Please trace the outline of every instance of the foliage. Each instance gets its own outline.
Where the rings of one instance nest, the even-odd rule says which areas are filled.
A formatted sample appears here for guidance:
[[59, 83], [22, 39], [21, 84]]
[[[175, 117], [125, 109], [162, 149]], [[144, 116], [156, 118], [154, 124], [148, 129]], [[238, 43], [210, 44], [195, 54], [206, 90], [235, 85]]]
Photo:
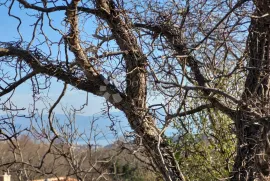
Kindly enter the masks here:
[[[151, 181], [156, 179], [155, 173], [151, 170], [147, 169], [146, 165], [137, 160], [128, 151], [120, 149], [119, 144], [114, 144], [106, 148], [101, 147], [93, 149], [89, 149], [88, 145], [79, 145], [75, 150], [70, 150], [69, 146], [63, 142], [59, 143], [55, 143], [52, 147], [51, 153], [47, 154], [44, 153], [47, 149], [49, 145], [43, 143], [37, 142], [32, 138], [26, 135], [23, 135], [18, 138], [18, 141], [21, 146], [21, 151], [17, 150], [25, 160], [29, 160], [32, 165], [38, 165], [40, 159], [38, 155], [47, 155], [41, 169], [48, 173], [45, 175], [32, 169], [31, 166], [27, 167], [24, 167], [24, 172], [28, 175], [28, 179], [33, 179], [48, 178], [57, 176], [60, 177], [65, 176], [80, 177], [84, 174], [78, 175], [78, 173], [72, 171], [74, 165], [70, 164], [70, 162], [76, 163], [76, 162], [80, 163], [79, 167], [83, 168], [82, 172], [85, 172], [85, 176], [84, 180], [98, 180], [99, 176], [103, 174], [105, 177], [100, 180], [121, 181]], [[0, 147], [1, 155], [0, 164], [9, 165], [6, 163], [14, 163], [14, 156], [11, 150], [12, 146], [7, 143], [9, 142], [0, 142]], [[24, 164], [17, 164], [6, 167], [7, 166], [2, 166], [2, 170], [8, 170], [11, 175], [13, 181], [17, 181], [25, 179], [25, 178], [21, 176], [21, 168]], [[88, 171], [92, 163], [94, 164], [94, 170]], [[68, 158], [72, 155], [76, 155], [74, 159]], [[122, 150], [120, 155], [118, 156], [120, 150]], [[1, 171], [0, 175], [3, 174]]]
[[[12, 35], [0, 41], [0, 111], [7, 111], [7, 115], [1, 117], [0, 128], [4, 130], [0, 132], [1, 140], [9, 142], [14, 162], [1, 162], [0, 167], [16, 167], [22, 180], [29, 180], [28, 170], [34, 170], [44, 176], [57, 171], [49, 167], [45, 169], [47, 159], [62, 161], [57, 166], [69, 166], [68, 174], [74, 175], [81, 180], [91, 180], [87, 177], [93, 169], [96, 174], [95, 179], [99, 180], [113, 174], [121, 179], [140, 179], [135, 176], [135, 167], [125, 163], [119, 165], [115, 155], [111, 155], [106, 150], [93, 149], [91, 142], [92, 132], [96, 128], [90, 128], [88, 137], [74, 129], [75, 121], [68, 125], [56, 124], [54, 113], [68, 95], [69, 87], [73, 93], [77, 90], [85, 92], [86, 97], [75, 96], [75, 102], [80, 104], [75, 107], [71, 104], [71, 109], [78, 113], [86, 109], [89, 102], [88, 94], [99, 97], [106, 103], [104, 109], [110, 120], [114, 119], [110, 111], [117, 109], [125, 116], [133, 132], [125, 135], [138, 138], [138, 147], [132, 147], [131, 155], [144, 152], [148, 162], [144, 164], [156, 171], [167, 181], [186, 181], [185, 177], [190, 180], [209, 180], [222, 179], [230, 176], [231, 181], [262, 180], [270, 177], [270, 148], [269, 144], [270, 126], [270, 37], [269, 20], [270, 4], [269, 0], [154, 0], [52, 0], [6, 0], [0, 3], [0, 8], [6, 15], [2, 24], [14, 19], [18, 25], [12, 23]], [[44, 142], [45, 148], [36, 160], [23, 155], [23, 146], [18, 138], [23, 132], [32, 135]], [[32, 130], [32, 126], [23, 130], [17, 129], [14, 121], [6, 122], [22, 115], [30, 120], [43, 113], [48, 114], [45, 122]], [[28, 85], [31, 92], [26, 99], [27, 112], [24, 106], [13, 102], [20, 97], [19, 87]], [[81, 138], [87, 138], [87, 151], [76, 154], [75, 143]], [[178, 132], [177, 137], [170, 140], [168, 145], [166, 131], [173, 123]], [[112, 160], [114, 169], [107, 173]], [[58, 97], [53, 96], [56, 92], [60, 92]]]
[[131, 181], [129, 180], [136, 181], [150, 181], [155, 180], [156, 177], [154, 173], [146, 169], [146, 168], [144, 169], [138, 165], [135, 166], [129, 162], [122, 164], [118, 162], [116, 162], [115, 167], [116, 174], [111, 178], [115, 181]]
[[[225, 115], [219, 112], [213, 111], [204, 111], [194, 116], [188, 118], [192, 121], [193, 126], [193, 130], [188, 133], [182, 133], [176, 141], [175, 148], [177, 151], [175, 155], [187, 179], [192, 181], [211, 180], [216, 180], [229, 177], [229, 173], [231, 172], [234, 161], [236, 144], [235, 141], [235, 136], [232, 132], [232, 121]], [[178, 126], [179, 131], [182, 130]]]

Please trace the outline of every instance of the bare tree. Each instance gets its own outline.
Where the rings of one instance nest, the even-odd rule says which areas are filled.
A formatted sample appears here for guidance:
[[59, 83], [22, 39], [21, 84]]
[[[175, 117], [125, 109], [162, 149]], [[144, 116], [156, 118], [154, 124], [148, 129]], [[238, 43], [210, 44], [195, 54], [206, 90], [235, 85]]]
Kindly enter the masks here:
[[[25, 0], [12, 0], [2, 3], [2, 8], [7, 7], [9, 16], [20, 21], [17, 28], [19, 41], [1, 42], [0, 46], [1, 66], [1, 96], [5, 95], [6, 100], [2, 103], [3, 109], [13, 111], [21, 111], [11, 101], [14, 90], [23, 83], [30, 81], [33, 88], [33, 102], [37, 102], [38, 94], [42, 89], [48, 89], [53, 77], [76, 88], [95, 95], [105, 97], [109, 108], [113, 106], [125, 114], [131, 127], [140, 139], [150, 157], [165, 180], [186, 180], [180, 169], [172, 148], [165, 135], [165, 131], [173, 122], [177, 122], [188, 132], [192, 131], [183, 120], [189, 115], [195, 115], [204, 109], [218, 110], [234, 121], [238, 143], [234, 167], [230, 179], [235, 180], [246, 180], [263, 179], [269, 177], [269, 40], [269, 1], [263, 0], [259, 1], [237, 0], [214, 1], [210, 0], [179, 1], [175, 0], [166, 1], [132, 0], [124, 2], [120, 0], [98, 0], [88, 1], [84, 0], [58, 1], [36, 1], [32, 3]], [[14, 9], [27, 12], [32, 23], [33, 29], [30, 41], [24, 41], [24, 35], [21, 31], [21, 25], [25, 20], [22, 15], [15, 15]], [[58, 39], [50, 38], [49, 30], [58, 35]], [[62, 17], [61, 21], [54, 20], [57, 15]], [[57, 136], [56, 130], [51, 126], [51, 131]], [[63, 91], [57, 102], [65, 95]], [[55, 108], [54, 104], [49, 111], [49, 113]], [[6, 71], [6, 67], [14, 72]]]
[[[6, 119], [4, 124], [0, 126], [2, 133], [0, 139], [1, 152], [0, 165], [1, 170], [8, 171], [12, 176], [12, 180], [17, 181], [32, 180], [50, 178], [54, 178], [59, 179], [64, 177], [71, 178], [82, 181], [91, 180], [113, 180], [114, 177], [121, 179], [123, 175], [127, 174], [130, 178], [135, 173], [155, 179], [150, 168], [142, 173], [140, 169], [147, 166], [152, 167], [150, 163], [147, 163], [147, 159], [140, 154], [139, 158], [145, 162], [134, 161], [134, 156], [125, 150], [131, 150], [131, 144], [124, 141], [117, 141], [108, 148], [102, 146], [97, 144], [98, 138], [102, 136], [102, 131], [97, 129], [94, 125], [95, 120], [91, 121], [91, 128], [86, 132], [80, 131], [76, 125], [73, 115], [68, 115], [66, 122], [62, 123], [55, 118], [53, 120], [53, 128], [57, 134], [50, 130], [50, 124], [47, 124], [47, 120], [41, 117], [31, 118], [31, 127], [24, 129], [14, 127], [14, 119]], [[138, 170], [138, 165], [141, 167]], [[127, 168], [121, 171], [121, 169]], [[137, 154], [132, 154], [136, 156]]]

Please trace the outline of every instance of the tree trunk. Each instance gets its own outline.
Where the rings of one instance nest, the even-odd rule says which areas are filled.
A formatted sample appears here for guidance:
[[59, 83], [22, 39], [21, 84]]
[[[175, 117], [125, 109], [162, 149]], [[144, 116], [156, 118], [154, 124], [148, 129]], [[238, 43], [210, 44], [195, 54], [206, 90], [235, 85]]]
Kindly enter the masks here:
[[[133, 111], [127, 111], [126, 114], [127, 117], [131, 126], [142, 139], [142, 142], [148, 153], [151, 157], [153, 160], [155, 165], [158, 169], [162, 175], [164, 180], [167, 181], [185, 181], [185, 179], [183, 175], [180, 170], [179, 165], [175, 157], [174, 156], [172, 149], [165, 139], [161, 136], [160, 132], [155, 126], [151, 116], [145, 116], [146, 114], [141, 113]], [[131, 110], [133, 109], [128, 109]]]
[[144, 54], [142, 48], [138, 45], [136, 37], [133, 32], [132, 22], [128, 20], [127, 15], [118, 9], [113, 0], [106, 1], [100, 0], [96, 0], [96, 5], [100, 12], [101, 18], [105, 20], [111, 29], [111, 30], [116, 42], [121, 50], [126, 52], [123, 56], [125, 61], [126, 71], [127, 74], [126, 79], [126, 102], [122, 101], [121, 106], [114, 104], [125, 113], [132, 128], [142, 138], [143, 144], [149, 154], [152, 158], [156, 166], [163, 176], [164, 180], [169, 181], [183, 181], [185, 180], [179, 168], [177, 161], [174, 156], [171, 148], [161, 136], [160, 132], [154, 123], [153, 119], [147, 112], [148, 108], [146, 103], [147, 91], [147, 58]]
[[268, 177], [270, 172], [269, 168], [270, 160], [269, 155], [270, 157], [270, 144], [269, 140], [270, 130], [270, 121], [266, 119], [250, 119], [245, 112], [239, 111], [236, 120], [237, 135], [238, 139], [237, 150], [237, 155], [235, 161], [234, 167], [231, 180], [234, 181], [253, 181], [257, 179], [262, 180]]
[[236, 181], [248, 180], [248, 181], [269, 179], [270, 171], [270, 144], [269, 140], [270, 130], [270, 103], [269, 95], [270, 81], [269, 77], [270, 67], [269, 51], [270, 43], [270, 19], [268, 13], [270, 13], [270, 0], [254, 0], [256, 9], [251, 19], [251, 23], [249, 31], [248, 46], [248, 73], [242, 98], [246, 104], [246, 105], [240, 107], [234, 121], [235, 121], [238, 140], [237, 149], [237, 154], [231, 180]]

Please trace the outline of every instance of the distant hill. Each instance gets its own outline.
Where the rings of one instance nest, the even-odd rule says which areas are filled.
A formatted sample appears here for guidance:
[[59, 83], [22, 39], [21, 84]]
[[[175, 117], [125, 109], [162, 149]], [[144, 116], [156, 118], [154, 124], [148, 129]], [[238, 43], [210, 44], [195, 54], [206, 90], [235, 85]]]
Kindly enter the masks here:
[[[115, 112], [110, 115], [113, 121], [113, 122], [105, 115], [96, 115], [90, 116], [76, 115], [73, 123], [74, 128], [78, 129], [78, 133], [84, 133], [89, 134], [92, 126], [96, 132], [100, 134], [96, 137], [98, 144], [105, 145], [109, 144], [119, 137], [123, 136], [121, 132], [131, 131], [127, 121], [123, 114], [120, 112]], [[19, 116], [15, 118], [14, 122], [17, 129], [21, 129], [30, 128], [32, 124], [36, 129], [43, 124], [48, 126], [48, 115], [43, 115], [41, 120], [40, 116], [36, 116], [36, 118], [31, 120], [23, 116]], [[66, 115], [62, 114], [55, 114], [54, 125], [58, 127], [57, 125], [64, 127], [68, 125], [69, 121]], [[8, 127], [8, 124], [4, 123], [4, 121], [0, 121], [0, 127]], [[2, 119], [8, 117], [5, 115], [0, 115]], [[92, 120], [95, 120], [93, 124], [92, 125]], [[10, 122], [7, 119], [6, 122]]]
[[[79, 130], [77, 131], [80, 133], [90, 134], [91, 127], [93, 127], [96, 133], [100, 133], [96, 136], [97, 143], [104, 146], [112, 144], [117, 138], [121, 138], [125, 132], [129, 132], [132, 131], [123, 113], [119, 112], [114, 112], [110, 114], [111, 119], [115, 121], [112, 122], [107, 115], [97, 114], [91, 116], [75, 115], [74, 127]], [[43, 115], [42, 117], [43, 123], [41, 120], [40, 116], [37, 116], [31, 121], [27, 118], [23, 116], [19, 116], [15, 118], [14, 122], [16, 126], [16, 128], [21, 129], [30, 128], [32, 123], [33, 127], [37, 128], [43, 124], [48, 126], [48, 115]], [[58, 127], [57, 125], [64, 127], [70, 122], [66, 115], [62, 114], [56, 114], [55, 119], [54, 126]], [[165, 135], [171, 136], [177, 131], [172, 128], [168, 128]], [[6, 127], [7, 125], [0, 121], [0, 128]], [[8, 117], [5, 115], [0, 116], [2, 118]], [[95, 120], [93, 124], [92, 125], [92, 120]], [[80, 142], [83, 143], [83, 141]]]

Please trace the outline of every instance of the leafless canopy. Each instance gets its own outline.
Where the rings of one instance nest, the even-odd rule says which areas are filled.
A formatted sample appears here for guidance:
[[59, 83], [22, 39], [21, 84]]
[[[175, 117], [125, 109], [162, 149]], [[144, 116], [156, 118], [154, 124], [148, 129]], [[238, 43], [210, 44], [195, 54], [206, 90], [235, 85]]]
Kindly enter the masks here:
[[[72, 0], [59, 1], [55, 0], [32, 0], [7, 0], [1, 4], [9, 16], [17, 21], [17, 39], [6, 42], [0, 42], [1, 82], [2, 110], [8, 110], [12, 112], [20, 112], [21, 108], [16, 106], [12, 101], [12, 96], [16, 93], [15, 89], [25, 82], [31, 82], [34, 103], [40, 99], [40, 91], [49, 90], [51, 82], [60, 79], [59, 84], [64, 84], [64, 89], [56, 103], [49, 108], [49, 115], [64, 96], [67, 85], [98, 96], [105, 97], [109, 107], [113, 106], [125, 114], [131, 127], [141, 139], [147, 153], [165, 180], [185, 180], [185, 176], [181, 171], [172, 149], [164, 135], [165, 131], [173, 122], [185, 119], [188, 115], [195, 115], [199, 112], [208, 109], [219, 111], [228, 116], [235, 124], [236, 136], [238, 140], [234, 168], [230, 180], [253, 180], [257, 178], [263, 179], [269, 177], [269, 154], [270, 149], [269, 138], [270, 130], [269, 117], [270, 113], [269, 96], [270, 81], [269, 76], [270, 65], [269, 56], [269, 24], [270, 2], [266, 0], [193, 0], [171, 0], [167, 1], [151, 0]], [[52, 133], [57, 136], [57, 132], [51, 124], [50, 128]], [[24, 25], [31, 25], [27, 30], [23, 32]], [[35, 103], [29, 111], [35, 111]], [[191, 130], [183, 126], [187, 132]]]

